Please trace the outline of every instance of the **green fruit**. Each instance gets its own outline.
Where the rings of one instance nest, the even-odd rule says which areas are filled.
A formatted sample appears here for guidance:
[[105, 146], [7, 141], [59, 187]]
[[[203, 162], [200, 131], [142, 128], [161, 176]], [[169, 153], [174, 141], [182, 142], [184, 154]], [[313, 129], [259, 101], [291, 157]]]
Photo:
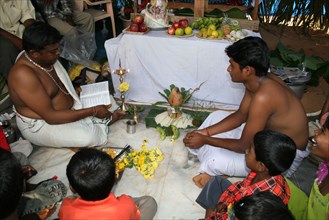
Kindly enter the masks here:
[[216, 27], [217, 26], [213, 24], [209, 24], [208, 27], [208, 29], [211, 29], [213, 31], [217, 29]]
[[221, 39], [224, 37], [224, 33], [223, 30], [219, 29], [221, 30], [218, 30], [219, 35], [218, 38]]
[[173, 133], [172, 140], [174, 140], [178, 139], [180, 135], [180, 131], [179, 128], [175, 127], [177, 126], [172, 125], [171, 126]]
[[184, 34], [184, 30], [181, 28], [177, 28], [175, 31], [175, 35], [178, 36], [183, 36]]
[[188, 26], [189, 27], [186, 27], [184, 31], [185, 33], [185, 35], [191, 35], [193, 30], [192, 29], [192, 28]]
[[160, 140], [164, 140], [166, 137], [166, 132], [162, 127], [158, 126], [157, 125], [156, 129], [160, 134]]

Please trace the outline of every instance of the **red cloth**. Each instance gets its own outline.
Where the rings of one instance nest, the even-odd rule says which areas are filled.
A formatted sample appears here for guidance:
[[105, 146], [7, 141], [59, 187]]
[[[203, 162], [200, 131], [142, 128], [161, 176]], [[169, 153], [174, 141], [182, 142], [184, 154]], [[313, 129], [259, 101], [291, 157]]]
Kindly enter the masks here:
[[11, 149], [8, 143], [5, 135], [1, 127], [0, 128], [0, 148], [2, 148], [6, 150], [11, 151]]
[[78, 219], [100, 219], [104, 220], [115, 219], [126, 219], [124, 220], [133, 219], [140, 219], [140, 212], [138, 208], [134, 202], [132, 198], [126, 195], [121, 195], [120, 197], [116, 197], [113, 193], [111, 193], [106, 199], [98, 201], [86, 201], [81, 199], [80, 197], [76, 198], [65, 198], [62, 204], [58, 215], [60, 220], [71, 219], [69, 220]]
[[228, 187], [223, 193], [219, 199], [217, 206], [217, 212], [212, 213], [209, 219], [228, 219], [227, 208], [229, 204], [233, 204], [238, 201], [242, 198], [254, 194], [255, 192], [266, 191], [270, 191], [275, 195], [281, 198], [283, 202], [287, 205], [289, 201], [290, 195], [290, 189], [287, 183], [282, 175], [273, 176], [273, 177], [260, 181], [256, 183], [252, 184], [251, 183], [257, 174], [255, 172], [251, 171], [245, 179], [237, 182]]

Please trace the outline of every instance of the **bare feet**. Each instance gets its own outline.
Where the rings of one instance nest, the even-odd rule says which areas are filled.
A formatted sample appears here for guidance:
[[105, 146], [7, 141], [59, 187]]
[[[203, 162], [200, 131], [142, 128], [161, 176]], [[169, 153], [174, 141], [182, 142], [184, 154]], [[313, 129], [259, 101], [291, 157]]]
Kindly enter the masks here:
[[211, 178], [213, 176], [211, 176], [206, 173], [200, 173], [200, 174], [194, 177], [193, 176], [193, 181], [199, 188], [203, 188]]

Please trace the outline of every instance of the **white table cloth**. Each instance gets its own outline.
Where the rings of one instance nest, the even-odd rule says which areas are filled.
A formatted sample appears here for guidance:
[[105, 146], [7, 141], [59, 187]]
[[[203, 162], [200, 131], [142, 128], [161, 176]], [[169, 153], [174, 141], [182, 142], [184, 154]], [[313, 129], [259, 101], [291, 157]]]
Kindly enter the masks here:
[[[131, 71], [125, 76], [124, 80], [130, 84], [130, 88], [126, 95], [126, 100], [147, 103], [153, 103], [166, 100], [159, 93], [172, 84], [181, 87], [194, 89], [205, 81], [201, 89], [193, 94], [193, 100], [207, 101], [212, 107], [217, 106], [229, 106], [237, 108], [243, 96], [244, 90], [243, 84], [233, 83], [227, 70], [229, 64], [229, 60], [224, 49], [232, 43], [226, 40], [213, 40], [201, 39], [195, 36], [190, 37], [180, 38], [169, 35], [164, 31], [150, 31], [144, 35], [128, 34], [122, 34], [116, 38], [105, 41], [105, 47], [109, 63], [112, 70], [118, 69], [120, 58], [122, 67]], [[116, 93], [115, 97], [120, 97], [120, 93], [117, 89], [119, 82], [118, 75], [112, 74], [115, 89]], [[259, 36], [259, 33], [248, 31], [248, 35]]]

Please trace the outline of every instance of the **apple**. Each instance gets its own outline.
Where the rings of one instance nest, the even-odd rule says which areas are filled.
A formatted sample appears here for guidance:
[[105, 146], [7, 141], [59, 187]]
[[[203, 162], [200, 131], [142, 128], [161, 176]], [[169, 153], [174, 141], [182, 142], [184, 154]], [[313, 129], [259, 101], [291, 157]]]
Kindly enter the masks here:
[[171, 25], [168, 29], [168, 34], [173, 35], [175, 35], [175, 28], [172, 26]]
[[138, 32], [139, 31], [139, 27], [138, 24], [132, 23], [134, 24], [131, 24], [129, 29], [130, 29], [131, 32]]
[[177, 28], [175, 31], [175, 35], [178, 36], [183, 36], [184, 34], [184, 30], [181, 28]]
[[185, 28], [189, 25], [189, 23], [187, 19], [182, 19], [180, 20], [179, 21], [180, 27]]
[[139, 31], [141, 32], [145, 32], [149, 29], [148, 28], [145, 23], [143, 23], [139, 25]]
[[180, 26], [180, 25], [178, 21], [174, 22], [172, 26], [176, 29], [181, 27]]
[[144, 17], [141, 15], [135, 15], [133, 19], [133, 23], [138, 24], [138, 25], [143, 23], [144, 21]]

